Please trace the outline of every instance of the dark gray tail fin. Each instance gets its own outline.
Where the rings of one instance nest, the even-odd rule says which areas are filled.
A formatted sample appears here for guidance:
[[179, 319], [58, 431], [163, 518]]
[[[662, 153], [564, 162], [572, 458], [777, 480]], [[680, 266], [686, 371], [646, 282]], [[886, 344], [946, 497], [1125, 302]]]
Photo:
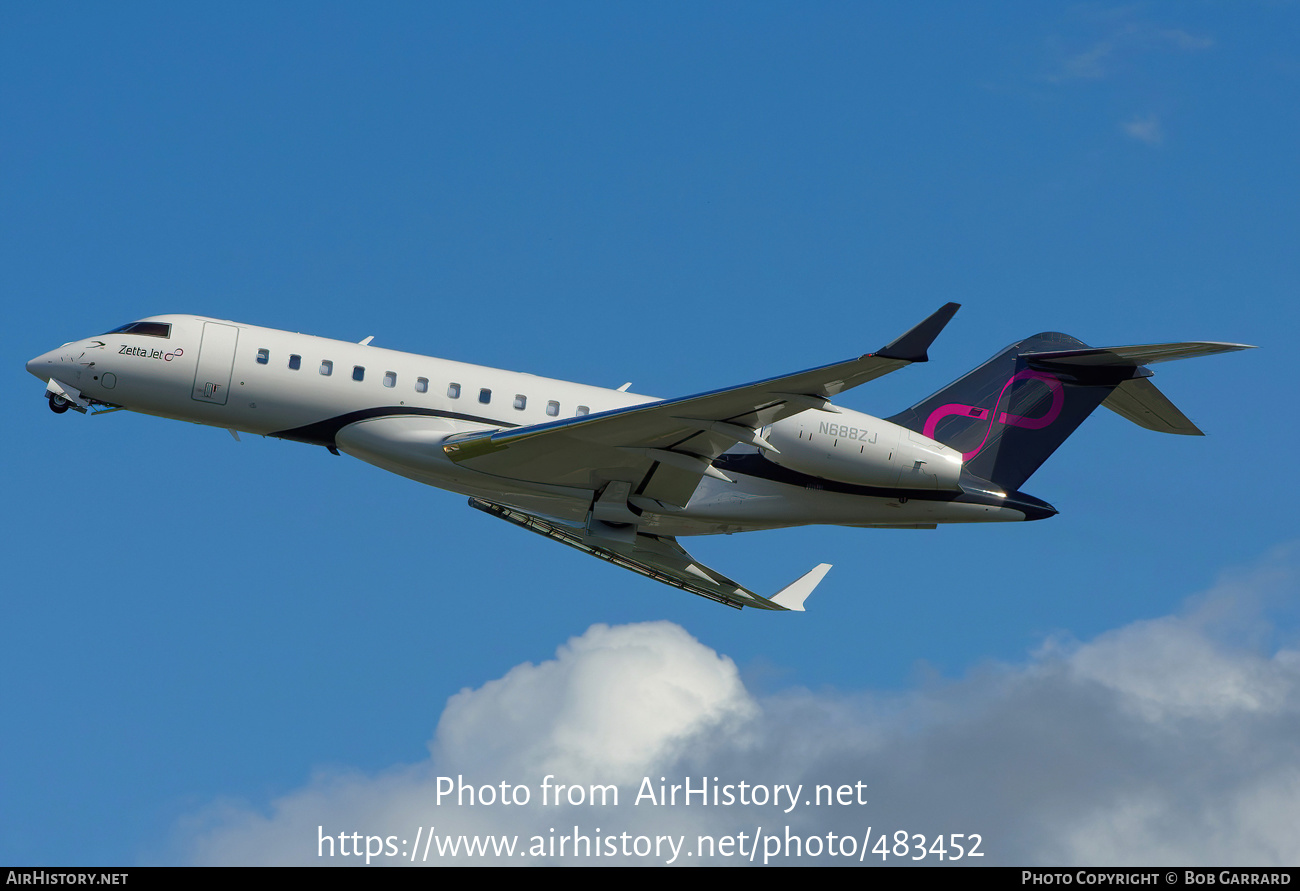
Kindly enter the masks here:
[[1145, 364], [1248, 348], [1244, 345], [1200, 342], [1101, 348], [1091, 348], [1075, 338], [1059, 333], [1041, 333], [1009, 346], [976, 369], [920, 403], [888, 420], [962, 451], [967, 470], [1009, 491], [1016, 491], [1099, 405], [1105, 404], [1123, 416], [1152, 430], [1199, 435], [1200, 431], [1147, 380], [1151, 375]]

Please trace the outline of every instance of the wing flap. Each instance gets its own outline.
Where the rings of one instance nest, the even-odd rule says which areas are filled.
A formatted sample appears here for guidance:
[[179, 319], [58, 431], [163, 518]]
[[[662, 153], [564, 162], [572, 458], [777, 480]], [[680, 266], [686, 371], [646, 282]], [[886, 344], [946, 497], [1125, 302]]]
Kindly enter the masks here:
[[637, 490], [635, 494], [674, 506], [686, 506], [701, 480], [702, 472], [684, 468], [667, 463], [655, 462], [650, 468]]

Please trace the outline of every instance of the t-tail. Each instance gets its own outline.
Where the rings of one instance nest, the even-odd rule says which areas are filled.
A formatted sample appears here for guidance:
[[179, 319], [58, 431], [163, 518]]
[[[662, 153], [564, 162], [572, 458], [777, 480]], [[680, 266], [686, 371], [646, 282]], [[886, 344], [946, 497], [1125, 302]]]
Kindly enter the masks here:
[[1006, 348], [980, 366], [922, 402], [888, 420], [963, 452], [966, 471], [1014, 493], [1100, 404], [1137, 424], [1159, 432], [1192, 435], [1204, 434], [1151, 383], [1148, 364], [1251, 348], [1237, 343], [1196, 342], [1093, 348], [1068, 335], [1049, 332], [1032, 336]]

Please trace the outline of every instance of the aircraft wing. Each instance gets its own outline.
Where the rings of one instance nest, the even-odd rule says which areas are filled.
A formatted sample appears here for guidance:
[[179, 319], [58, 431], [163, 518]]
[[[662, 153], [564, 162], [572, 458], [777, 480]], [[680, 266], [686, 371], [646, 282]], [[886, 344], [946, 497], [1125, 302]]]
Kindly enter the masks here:
[[914, 362], [928, 361], [927, 349], [960, 306], [951, 302], [882, 349], [857, 358], [744, 385], [543, 424], [493, 432], [467, 434], [449, 439], [443, 448], [450, 459], [477, 471], [514, 479], [599, 490], [612, 482], [626, 484], [626, 494], [650, 498], [668, 505], [685, 506], [703, 474], [725, 478], [710, 462], [739, 442], [774, 451], [758, 432], [766, 425], [812, 408], [835, 412], [828, 398]]
[[471, 497], [468, 502], [472, 507], [536, 533], [645, 576], [738, 609], [747, 606], [763, 609], [803, 611], [806, 598], [832, 567], [828, 564], [821, 564], [771, 597], [764, 597], [698, 562], [671, 537], [637, 534], [632, 541], [620, 542], [586, 534], [583, 529], [565, 525], [522, 511]]

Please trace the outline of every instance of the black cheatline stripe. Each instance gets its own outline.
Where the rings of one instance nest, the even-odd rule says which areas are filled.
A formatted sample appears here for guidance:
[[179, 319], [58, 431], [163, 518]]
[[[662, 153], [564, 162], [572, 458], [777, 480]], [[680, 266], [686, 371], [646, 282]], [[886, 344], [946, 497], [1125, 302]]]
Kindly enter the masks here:
[[353, 423], [374, 418], [405, 415], [443, 418], [488, 424], [505, 428], [520, 426], [481, 416], [410, 406], [386, 406], [364, 409], [347, 413], [302, 426], [269, 434], [275, 437], [329, 447], [336, 445], [335, 439], [340, 429]]
[[961, 497], [963, 493], [956, 491], [888, 488], [846, 483], [814, 476], [780, 466], [758, 454], [724, 454], [713, 461], [713, 465], [724, 472], [733, 471], [740, 474], [803, 488], [810, 487], [832, 492], [880, 498], [893, 499], [904, 497], [917, 500], [952, 501]]
[[805, 488], [809, 487], [839, 493], [889, 499], [903, 498], [926, 501], [971, 503], [1010, 508], [1021, 511], [1029, 519], [1043, 519], [1054, 515], [1058, 512], [1048, 503], [1020, 492], [1008, 493], [1004, 499], [991, 496], [981, 497], [978, 493], [946, 490], [904, 489], [866, 486], [819, 478], [780, 466], [759, 454], [726, 454], [714, 460], [713, 465], [724, 472], [733, 472], [774, 482]]

